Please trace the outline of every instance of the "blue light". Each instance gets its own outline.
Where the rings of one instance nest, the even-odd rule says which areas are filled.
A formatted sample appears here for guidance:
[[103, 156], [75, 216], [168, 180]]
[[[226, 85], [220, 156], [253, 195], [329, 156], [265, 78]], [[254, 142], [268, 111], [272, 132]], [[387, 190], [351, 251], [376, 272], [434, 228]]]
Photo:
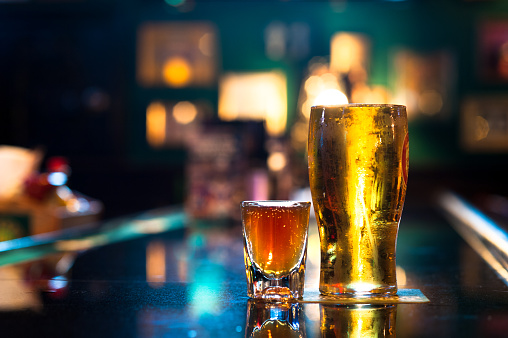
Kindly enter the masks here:
[[68, 279], [63, 276], [57, 276], [47, 282], [50, 289], [51, 290], [55, 291], [66, 287], [68, 283]]
[[64, 185], [67, 181], [67, 176], [65, 173], [61, 172], [53, 172], [49, 174], [47, 178], [49, 183], [54, 186], [60, 186]]

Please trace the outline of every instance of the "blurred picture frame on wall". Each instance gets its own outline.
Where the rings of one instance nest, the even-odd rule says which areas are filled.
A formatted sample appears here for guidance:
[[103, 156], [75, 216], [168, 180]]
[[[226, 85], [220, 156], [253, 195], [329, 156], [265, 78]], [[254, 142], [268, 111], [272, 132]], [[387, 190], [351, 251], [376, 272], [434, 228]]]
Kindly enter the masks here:
[[213, 23], [201, 21], [191, 22], [145, 22], [138, 28], [137, 41], [137, 63], [136, 70], [137, 80], [140, 85], [146, 87], [168, 87], [172, 88], [199, 87], [211, 87], [215, 85], [218, 70], [218, 33]]
[[477, 73], [480, 80], [484, 82], [492, 84], [499, 83], [508, 83], [508, 20], [504, 19], [483, 20], [478, 26], [477, 31], [477, 63]]
[[495, 95], [476, 95], [465, 98], [462, 104], [460, 119], [461, 145], [467, 151], [473, 153], [508, 153], [508, 93]]
[[452, 114], [453, 106], [456, 94], [456, 63], [454, 55], [451, 51], [447, 50], [417, 51], [405, 48], [394, 51], [392, 58], [392, 62], [393, 70], [391, 78], [394, 98], [393, 101], [407, 106], [409, 122], [418, 119], [431, 118], [435, 120], [447, 120]]

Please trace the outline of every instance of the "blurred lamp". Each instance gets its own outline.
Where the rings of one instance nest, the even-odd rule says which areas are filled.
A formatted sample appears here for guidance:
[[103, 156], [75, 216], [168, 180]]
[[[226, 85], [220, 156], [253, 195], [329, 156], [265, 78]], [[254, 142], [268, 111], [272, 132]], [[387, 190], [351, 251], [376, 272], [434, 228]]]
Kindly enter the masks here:
[[221, 79], [219, 87], [219, 118], [226, 121], [239, 120], [260, 120], [266, 122], [266, 129], [269, 135], [274, 136], [278, 136], [283, 134], [285, 130], [287, 121], [287, 87], [285, 74], [278, 71], [271, 71], [269, 72], [237, 73], [231, 73], [226, 75]]
[[148, 143], [153, 147], [161, 147], [164, 143], [166, 135], [166, 109], [163, 103], [155, 101], [151, 103], [148, 107], [146, 113], [146, 135]]
[[348, 102], [346, 95], [339, 90], [337, 89], [327, 89], [322, 92], [318, 95], [314, 101], [314, 105], [332, 105], [347, 104]]
[[268, 168], [272, 171], [279, 171], [281, 170], [285, 167], [287, 162], [285, 154], [281, 152], [274, 152], [268, 156], [267, 162]]
[[163, 79], [169, 86], [176, 87], [182, 87], [187, 86], [191, 82], [192, 78], [192, 68], [188, 61], [184, 58], [180, 57], [171, 57], [164, 63], [163, 68]]
[[364, 35], [355, 33], [340, 32], [333, 35], [331, 43], [330, 67], [331, 71], [343, 74], [364, 70], [368, 65], [369, 59], [368, 61], [370, 46], [370, 42]]
[[173, 108], [173, 117], [175, 121], [181, 124], [188, 124], [195, 120], [196, 117], [198, 113], [197, 109], [195, 105], [188, 101], [181, 101], [176, 104]]

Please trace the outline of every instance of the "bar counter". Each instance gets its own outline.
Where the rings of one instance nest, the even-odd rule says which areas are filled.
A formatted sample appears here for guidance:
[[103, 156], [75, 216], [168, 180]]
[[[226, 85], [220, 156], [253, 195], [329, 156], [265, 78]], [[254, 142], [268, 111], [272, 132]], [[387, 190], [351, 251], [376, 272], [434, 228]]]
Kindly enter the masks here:
[[[283, 311], [271, 305], [252, 301], [247, 297], [240, 221], [194, 221], [179, 208], [156, 210], [81, 228], [68, 232], [21, 239], [0, 243], [0, 320], [3, 336], [22, 337], [50, 336], [55, 337], [238, 337], [263, 336], [263, 332], [258, 332], [263, 311], [277, 314]], [[457, 216], [450, 201], [458, 203], [455, 195], [443, 195], [441, 207], [406, 204], [400, 225], [397, 250], [398, 281], [400, 289], [418, 289], [428, 298], [429, 302], [368, 306], [375, 315], [364, 315], [365, 307], [311, 303], [291, 304], [292, 322], [298, 328], [277, 336], [318, 337], [366, 336], [417, 337], [505, 337], [508, 330], [508, 288], [499, 269], [495, 270], [469, 238], [460, 230], [463, 223]], [[318, 288], [319, 241], [315, 219], [311, 218], [307, 264], [306, 289]]]

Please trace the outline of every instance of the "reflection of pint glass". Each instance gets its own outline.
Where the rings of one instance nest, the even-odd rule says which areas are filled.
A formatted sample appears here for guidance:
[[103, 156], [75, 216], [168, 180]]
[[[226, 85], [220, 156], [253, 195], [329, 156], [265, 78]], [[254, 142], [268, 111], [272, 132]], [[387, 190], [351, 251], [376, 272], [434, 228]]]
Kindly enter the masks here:
[[248, 287], [248, 296], [254, 298], [276, 299], [287, 298], [302, 298], [304, 290], [305, 268], [310, 202], [280, 201], [243, 201], [242, 206], [242, 217], [244, 241], [244, 255]]
[[245, 336], [247, 338], [281, 337], [296, 338], [302, 338], [306, 337], [305, 322], [302, 305], [298, 303], [284, 302], [264, 302], [256, 300], [249, 300], [248, 304], [247, 321]]
[[342, 337], [396, 337], [396, 330], [395, 326], [397, 305], [328, 305], [320, 304], [320, 311], [321, 323], [320, 325], [321, 337], [325, 338]]
[[338, 106], [320, 106], [312, 107], [310, 116], [308, 152], [310, 188], [319, 229], [321, 250], [320, 293], [331, 295], [364, 295], [395, 294], [397, 290], [395, 254], [398, 226], [403, 206], [406, 190], [408, 162], [408, 130], [405, 106], [374, 104], [350, 104]]

